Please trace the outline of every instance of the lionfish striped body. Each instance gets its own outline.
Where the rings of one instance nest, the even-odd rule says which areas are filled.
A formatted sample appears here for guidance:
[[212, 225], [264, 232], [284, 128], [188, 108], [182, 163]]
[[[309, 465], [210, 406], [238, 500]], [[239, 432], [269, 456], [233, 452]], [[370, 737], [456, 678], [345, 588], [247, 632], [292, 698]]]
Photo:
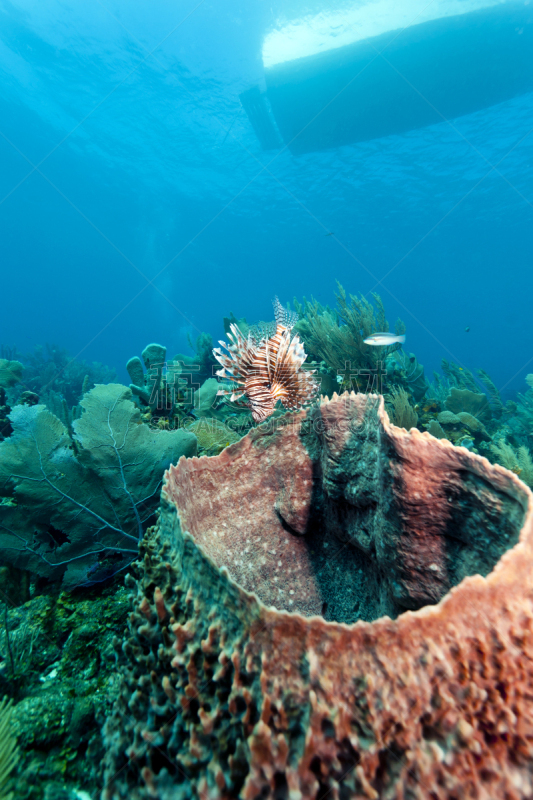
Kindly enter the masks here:
[[295, 410], [311, 402], [317, 394], [318, 384], [312, 371], [304, 371], [301, 367], [307, 356], [298, 335], [291, 336], [292, 329], [298, 318], [297, 314], [286, 311], [275, 297], [274, 304], [276, 331], [271, 337], [256, 338], [251, 332], [246, 339], [236, 325], [230, 325], [229, 344], [219, 342], [229, 353], [223, 353], [219, 347], [212, 352], [223, 368], [216, 373], [219, 377], [228, 379], [236, 384], [234, 391], [221, 390], [217, 393], [229, 396], [231, 401], [247, 405], [251, 410], [254, 421], [261, 422], [273, 413], [278, 399], [287, 410]]

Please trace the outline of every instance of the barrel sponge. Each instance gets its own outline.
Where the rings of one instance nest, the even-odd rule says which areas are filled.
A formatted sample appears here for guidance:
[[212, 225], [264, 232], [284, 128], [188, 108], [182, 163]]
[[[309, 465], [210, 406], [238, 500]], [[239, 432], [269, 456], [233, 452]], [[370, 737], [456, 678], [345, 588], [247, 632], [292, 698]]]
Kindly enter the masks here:
[[[471, 798], [530, 798], [533, 793], [533, 494], [514, 474], [470, 452], [416, 430], [408, 432], [390, 425], [381, 398], [349, 394], [261, 427], [214, 458], [184, 459], [167, 471], [159, 522], [142, 541], [137, 582], [131, 577], [133, 607], [127, 634], [115, 643], [123, 690], [106, 725], [105, 800], [212, 798], [251, 800], [259, 797], [412, 800]], [[348, 622], [355, 603], [340, 602], [349, 590], [358, 591], [358, 621]], [[367, 569], [380, 600], [371, 600], [372, 585], [349, 575]], [[330, 587], [336, 575], [341, 593]]]

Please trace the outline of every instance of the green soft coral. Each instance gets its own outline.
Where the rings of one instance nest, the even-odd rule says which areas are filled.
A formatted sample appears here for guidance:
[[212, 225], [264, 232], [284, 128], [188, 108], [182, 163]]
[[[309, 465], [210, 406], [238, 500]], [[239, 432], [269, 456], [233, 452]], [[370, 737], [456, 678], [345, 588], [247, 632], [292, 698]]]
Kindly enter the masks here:
[[505, 439], [493, 443], [489, 446], [496, 462], [519, 475], [520, 479], [533, 489], [533, 462], [530, 451], [524, 445], [514, 449]]
[[[348, 295], [340, 283], [338, 282], [337, 309], [333, 311], [314, 300], [310, 302], [304, 299], [303, 306], [295, 300], [294, 304], [300, 318], [295, 328], [302, 338], [307, 351], [317, 359], [325, 361], [328, 366], [340, 372], [346, 369], [355, 370], [359, 369], [374, 370], [397, 346], [375, 348], [364, 343], [364, 339], [376, 332], [387, 332], [389, 328], [381, 298], [376, 294], [372, 295], [374, 305], [363, 296]], [[396, 325], [396, 333], [403, 333], [406, 327], [399, 320]]]

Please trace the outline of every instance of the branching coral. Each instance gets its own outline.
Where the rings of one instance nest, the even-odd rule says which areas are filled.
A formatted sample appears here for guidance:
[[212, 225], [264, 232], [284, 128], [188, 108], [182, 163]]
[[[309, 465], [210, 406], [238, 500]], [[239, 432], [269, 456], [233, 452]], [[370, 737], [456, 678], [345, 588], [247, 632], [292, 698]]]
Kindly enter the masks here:
[[455, 386], [462, 389], [467, 389], [473, 392], [478, 392], [478, 387], [473, 373], [468, 369], [461, 367], [454, 362], [449, 362], [443, 358], [441, 362], [442, 371], [452, 386]]
[[392, 403], [392, 413], [391, 420], [394, 424], [408, 430], [417, 426], [418, 419], [418, 415], [414, 408], [410, 405], [408, 393], [402, 388], [393, 387], [391, 391]]
[[434, 371], [433, 374], [433, 381], [427, 386], [426, 397], [427, 401], [436, 403], [438, 406], [443, 407], [452, 385], [447, 377], [443, 377]]
[[495, 457], [496, 462], [519, 475], [523, 482], [533, 488], [533, 461], [530, 453], [527, 447], [521, 446], [515, 449], [503, 439], [491, 444], [490, 448]]
[[491, 408], [492, 416], [497, 419], [501, 417], [504, 407], [499, 391], [486, 371], [478, 368], [477, 373], [479, 379], [486, 389], [490, 407]]
[[512, 420], [515, 426], [519, 428], [520, 435], [528, 445], [533, 445], [533, 375], [529, 375], [525, 378], [530, 388], [523, 394], [519, 392], [516, 407], [516, 417]]
[[[339, 282], [337, 297], [338, 306], [336, 312], [326, 308], [316, 301], [305, 301], [301, 306], [295, 299], [294, 304], [300, 318], [294, 329], [301, 335], [307, 351], [317, 359], [325, 361], [328, 366], [338, 371], [365, 369], [376, 370], [379, 364], [396, 346], [375, 348], [364, 344], [364, 340], [372, 333], [389, 330], [381, 297], [373, 293], [374, 306], [363, 296], [359, 297], [352, 295], [348, 296]], [[399, 320], [396, 325], [396, 333], [403, 333], [405, 328]]]

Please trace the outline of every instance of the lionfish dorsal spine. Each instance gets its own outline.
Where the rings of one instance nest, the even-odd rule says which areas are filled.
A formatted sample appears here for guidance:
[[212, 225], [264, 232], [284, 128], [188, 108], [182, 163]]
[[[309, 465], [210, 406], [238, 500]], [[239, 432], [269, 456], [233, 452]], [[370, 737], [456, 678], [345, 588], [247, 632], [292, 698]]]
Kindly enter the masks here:
[[276, 326], [286, 328], [290, 330], [294, 327], [299, 318], [297, 313], [283, 307], [280, 302], [277, 296], [274, 297], [273, 304]]

